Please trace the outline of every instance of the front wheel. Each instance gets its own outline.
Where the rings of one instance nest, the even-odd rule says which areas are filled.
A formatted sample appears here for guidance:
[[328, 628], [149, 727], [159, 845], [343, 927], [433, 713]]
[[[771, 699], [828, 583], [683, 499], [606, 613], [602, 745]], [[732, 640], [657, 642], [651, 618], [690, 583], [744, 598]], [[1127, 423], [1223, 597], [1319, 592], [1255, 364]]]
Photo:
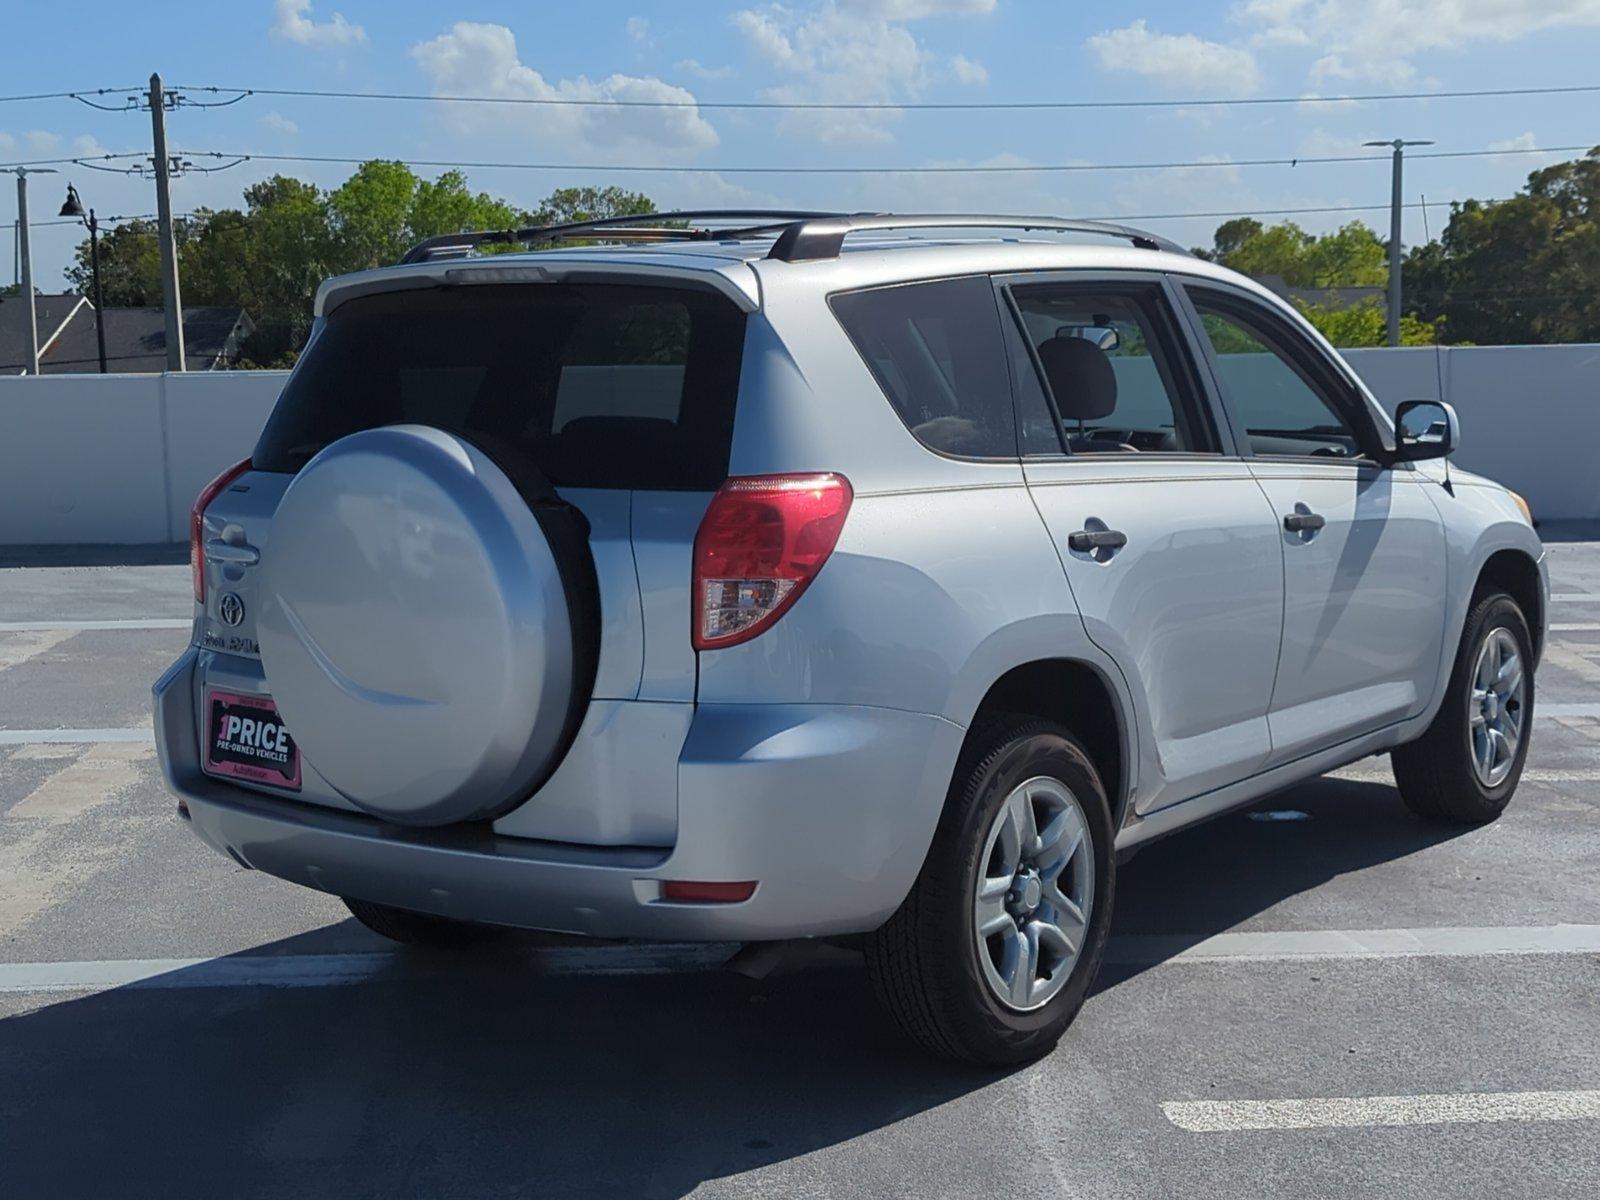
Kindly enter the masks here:
[[977, 732], [959, 764], [928, 858], [910, 894], [891, 919], [867, 939], [866, 962], [874, 994], [896, 1023], [915, 1040], [942, 1056], [988, 1066], [1025, 1062], [1049, 1052], [1082, 1005], [1099, 966], [1110, 921], [1115, 871], [1110, 810], [1103, 786], [1090, 758], [1067, 730], [1048, 722], [1012, 718]]
[[1429, 819], [1477, 825], [1496, 819], [1509, 803], [1522, 774], [1532, 731], [1534, 694], [1532, 644], [1525, 618], [1518, 604], [1505, 593], [1491, 592], [1477, 598], [1468, 616], [1446, 694], [1436, 717], [1421, 738], [1392, 752], [1392, 768], [1404, 803], [1416, 813]]

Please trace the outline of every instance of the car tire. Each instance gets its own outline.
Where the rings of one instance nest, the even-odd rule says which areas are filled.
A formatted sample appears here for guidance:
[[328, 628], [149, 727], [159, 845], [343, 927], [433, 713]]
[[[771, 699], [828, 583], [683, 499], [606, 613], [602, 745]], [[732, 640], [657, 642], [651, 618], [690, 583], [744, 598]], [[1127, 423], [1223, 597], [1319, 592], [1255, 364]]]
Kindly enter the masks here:
[[[1532, 733], [1534, 696], [1532, 643], [1525, 616], [1515, 600], [1499, 591], [1480, 593], [1467, 617], [1447, 690], [1439, 712], [1420, 739], [1396, 749], [1391, 756], [1392, 769], [1403, 801], [1415, 814], [1434, 821], [1476, 825], [1493, 821], [1505, 810], [1521, 777]], [[1492, 687], [1493, 698], [1486, 697], [1479, 674], [1486, 670], [1485, 654], [1501, 653], [1501, 669], [1513, 647], [1518, 666], [1517, 687]], [[1501, 758], [1491, 734], [1515, 714], [1516, 745]], [[1490, 748], [1490, 769], [1485, 770], [1482, 750], [1486, 740]]]
[[[1031, 1061], [1049, 1052], [1079, 1010], [1098, 971], [1108, 931], [1115, 886], [1112, 820], [1104, 787], [1090, 757], [1066, 729], [1046, 721], [1010, 717], [975, 730], [960, 761], [930, 850], [912, 891], [888, 922], [865, 939], [866, 968], [875, 998], [903, 1032], [938, 1055], [973, 1064], [1001, 1066]], [[1019, 804], [1026, 805], [1038, 832], [1036, 864], [1020, 861], [1000, 904], [1017, 928], [1008, 930], [994, 906], [995, 890], [1011, 869], [1006, 849]], [[1076, 848], [1042, 891], [1026, 882], [1028, 872], [1048, 874], [1053, 860], [1066, 856], [1069, 836], [1057, 830], [1057, 820], [1077, 825]], [[1014, 971], [1008, 988], [1004, 968], [1009, 960], [1020, 973], [1027, 946], [1033, 946], [1028, 988], [1042, 999], [1019, 994]], [[1070, 928], [1077, 934], [1076, 954], [1066, 955], [1059, 931]], [[999, 931], [983, 939], [978, 929], [999, 923]], [[1059, 840], [1045, 845], [1054, 828]]]
[[343, 902], [355, 918], [370, 930], [386, 938], [404, 944], [451, 950], [472, 948], [505, 940], [511, 931], [503, 927], [452, 919], [344, 896]]

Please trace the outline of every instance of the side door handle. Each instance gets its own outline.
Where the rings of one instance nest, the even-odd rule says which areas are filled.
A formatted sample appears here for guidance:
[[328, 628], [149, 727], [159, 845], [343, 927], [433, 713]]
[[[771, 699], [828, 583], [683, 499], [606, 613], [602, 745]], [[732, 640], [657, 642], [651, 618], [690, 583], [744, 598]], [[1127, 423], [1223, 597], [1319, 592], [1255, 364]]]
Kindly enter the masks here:
[[1297, 511], [1285, 515], [1283, 520], [1285, 529], [1291, 532], [1304, 533], [1310, 533], [1322, 529], [1326, 524], [1325, 517], [1317, 513], [1306, 511]]
[[1074, 552], [1089, 553], [1099, 550], [1114, 551], [1122, 548], [1127, 542], [1127, 536], [1121, 531], [1109, 529], [1085, 530], [1074, 531], [1068, 537], [1068, 545]]

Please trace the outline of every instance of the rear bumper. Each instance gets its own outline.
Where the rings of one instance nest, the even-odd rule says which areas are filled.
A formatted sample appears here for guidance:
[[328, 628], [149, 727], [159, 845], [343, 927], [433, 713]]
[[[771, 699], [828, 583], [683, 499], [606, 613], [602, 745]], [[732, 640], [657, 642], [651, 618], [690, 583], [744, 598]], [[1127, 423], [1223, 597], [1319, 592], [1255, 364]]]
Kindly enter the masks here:
[[[464, 919], [603, 936], [698, 940], [758, 940], [860, 932], [880, 925], [901, 902], [923, 864], [964, 732], [941, 718], [878, 708], [822, 705], [700, 705], [677, 763], [679, 805], [676, 843], [668, 848], [585, 845], [520, 838], [476, 830], [398, 827], [361, 815], [257, 793], [205, 776], [199, 766], [192, 683], [196, 654], [190, 650], [154, 686], [158, 753], [168, 786], [185, 801], [193, 829], [207, 843], [245, 865], [318, 890]], [[752, 898], [738, 904], [680, 904], [660, 900], [660, 884], [665, 880], [756, 881]]]

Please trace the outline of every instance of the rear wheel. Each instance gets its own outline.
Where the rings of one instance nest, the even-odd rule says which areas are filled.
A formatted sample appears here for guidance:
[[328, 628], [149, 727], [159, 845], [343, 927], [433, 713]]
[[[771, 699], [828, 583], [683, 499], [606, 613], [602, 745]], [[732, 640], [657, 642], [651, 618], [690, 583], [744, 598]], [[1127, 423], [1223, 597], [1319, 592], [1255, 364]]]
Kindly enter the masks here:
[[866, 962], [875, 996], [899, 1026], [922, 1045], [941, 1055], [979, 1064], [1002, 1065], [1028, 1061], [1049, 1052], [1080, 1008], [1099, 966], [1109, 923], [1115, 881], [1110, 810], [1101, 780], [1086, 753], [1065, 729], [1047, 722], [1012, 717], [976, 734], [956, 773], [939, 828], [918, 881], [894, 917], [867, 939]]
[[462, 949], [484, 945], [505, 940], [511, 932], [503, 927], [457, 920], [344, 896], [343, 901], [354, 917], [370, 930], [396, 942], [442, 949]]
[[1390, 758], [1403, 801], [1416, 813], [1429, 819], [1478, 825], [1496, 819], [1507, 806], [1521, 777], [1532, 730], [1533, 708], [1532, 644], [1524, 615], [1515, 601], [1503, 592], [1481, 594], [1468, 616], [1446, 695], [1437, 716], [1419, 740], [1396, 749]]

